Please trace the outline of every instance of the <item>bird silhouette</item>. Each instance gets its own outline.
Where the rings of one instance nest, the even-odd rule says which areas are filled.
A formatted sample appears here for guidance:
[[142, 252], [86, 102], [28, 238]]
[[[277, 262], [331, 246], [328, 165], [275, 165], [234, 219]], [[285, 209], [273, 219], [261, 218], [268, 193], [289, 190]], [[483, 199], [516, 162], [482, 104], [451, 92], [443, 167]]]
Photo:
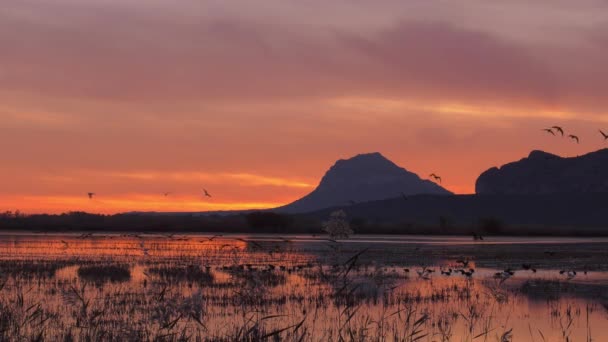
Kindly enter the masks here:
[[560, 133], [562, 137], [564, 136], [564, 132], [562, 127], [558, 126], [553, 126], [552, 128], [556, 130]]
[[162, 194], [166, 197], [167, 197], [172, 193], [170, 192], [165, 192]]
[[555, 135], [554, 131], [550, 128], [547, 128], [542, 130], [544, 131], [551, 134], [555, 136]]
[[514, 273], [513, 272], [509, 270], [505, 270], [505, 271], [495, 273], [494, 278], [499, 279], [501, 284], [511, 277]]
[[92, 199], [95, 195], [96, 194], [92, 192], [88, 192], [90, 193], [87, 193], [89, 199]]
[[605, 133], [601, 130], [598, 131], [602, 134], [602, 135], [604, 139], [604, 141], [608, 140], [608, 134]]
[[576, 140], [577, 143], [579, 143], [579, 140], [578, 136], [570, 134], [568, 137], [574, 140]]
[[208, 197], [212, 197], [206, 189], [203, 189], [204, 193], [204, 196]]
[[442, 181], [441, 177], [437, 175], [434, 173], [433, 173], [428, 176], [432, 178], [436, 181], [439, 181], [440, 184]]
[[455, 263], [462, 264], [463, 269], [464, 268], [468, 268], [469, 266], [470, 260], [465, 258], [461, 258], [455, 261], [457, 262]]

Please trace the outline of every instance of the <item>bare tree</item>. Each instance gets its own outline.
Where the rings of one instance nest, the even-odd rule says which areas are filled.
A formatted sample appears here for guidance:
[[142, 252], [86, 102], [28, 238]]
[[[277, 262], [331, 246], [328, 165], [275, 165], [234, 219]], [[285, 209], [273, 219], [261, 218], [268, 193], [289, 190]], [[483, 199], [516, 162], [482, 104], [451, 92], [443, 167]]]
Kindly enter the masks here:
[[353, 232], [347, 219], [346, 213], [342, 210], [338, 210], [331, 213], [329, 221], [323, 222], [323, 227], [324, 231], [328, 233], [331, 238], [348, 238]]

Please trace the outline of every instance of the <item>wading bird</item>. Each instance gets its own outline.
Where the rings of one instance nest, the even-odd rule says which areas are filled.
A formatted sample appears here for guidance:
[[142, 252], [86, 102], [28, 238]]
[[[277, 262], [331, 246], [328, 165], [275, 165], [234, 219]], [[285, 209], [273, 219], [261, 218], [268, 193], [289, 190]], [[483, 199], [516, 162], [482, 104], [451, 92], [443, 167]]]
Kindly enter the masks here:
[[560, 133], [562, 137], [564, 136], [564, 132], [562, 128], [563, 127], [557, 126], [553, 126], [552, 128], [556, 130]]
[[464, 268], [468, 268], [469, 266], [470, 260], [468, 259], [462, 259], [462, 258], [455, 261], [459, 264], [462, 264], [463, 269]]
[[574, 270], [567, 270], [563, 269], [559, 271], [560, 276], [561, 275], [566, 275], [567, 279], [569, 280], [573, 278], [577, 275], [577, 272]]
[[423, 279], [428, 280], [430, 279], [431, 271], [425, 267], [426, 268], [416, 270], [418, 277]]
[[547, 128], [542, 130], [544, 131], [551, 134], [555, 136], [555, 135], [554, 131], [550, 128]]
[[434, 173], [433, 173], [428, 176], [434, 179], [434, 180], [440, 182], [438, 183], [442, 183], [442, 178]]
[[501, 284], [502, 283], [508, 279], [513, 275], [511, 272], [503, 271], [501, 272], [499, 272], [495, 273], [494, 278], [499, 279], [501, 280]]
[[571, 135], [567, 136], [573, 140], [576, 140], [577, 144], [579, 143], [579, 139], [578, 136], [570, 134]]
[[602, 134], [602, 135], [604, 139], [604, 141], [608, 140], [608, 134], [605, 133], [601, 130], [598, 131]]

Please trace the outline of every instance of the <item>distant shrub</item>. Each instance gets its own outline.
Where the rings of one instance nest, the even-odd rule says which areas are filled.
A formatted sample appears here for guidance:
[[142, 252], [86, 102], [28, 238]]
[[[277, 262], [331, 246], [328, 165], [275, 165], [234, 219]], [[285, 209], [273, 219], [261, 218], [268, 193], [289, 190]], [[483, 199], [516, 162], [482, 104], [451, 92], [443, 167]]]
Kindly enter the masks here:
[[323, 222], [323, 227], [324, 231], [328, 233], [332, 238], [348, 238], [353, 232], [347, 219], [346, 214], [343, 210], [339, 210], [331, 213], [329, 221]]
[[131, 280], [131, 275], [129, 267], [126, 265], [94, 265], [90, 266], [83, 266], [79, 267], [77, 273], [80, 278], [84, 280], [95, 282], [125, 282]]

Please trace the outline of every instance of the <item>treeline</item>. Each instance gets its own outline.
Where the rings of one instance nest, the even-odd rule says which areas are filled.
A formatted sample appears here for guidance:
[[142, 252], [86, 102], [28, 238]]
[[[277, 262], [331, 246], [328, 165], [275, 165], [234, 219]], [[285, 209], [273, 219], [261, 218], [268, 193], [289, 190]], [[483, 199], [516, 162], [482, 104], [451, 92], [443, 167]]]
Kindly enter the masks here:
[[297, 233], [316, 234], [321, 232], [321, 222], [315, 220], [303, 219], [295, 220], [292, 216], [278, 214], [270, 212], [255, 212], [246, 214], [224, 215], [178, 214], [158, 214], [134, 213], [107, 215], [82, 212], [71, 212], [57, 215], [43, 214], [25, 215], [18, 212], [5, 212], [0, 214], [0, 230], [50, 232], [89, 231], [97, 231], [116, 232], [120, 231], [153, 232], [186, 232], [239, 233]]
[[[247, 233], [308, 234], [323, 234], [323, 217], [308, 215], [287, 215], [267, 211], [253, 212], [245, 214], [215, 215], [191, 214], [163, 214], [133, 213], [108, 215], [73, 212], [55, 215], [44, 214], [26, 215], [17, 211], [0, 213], [0, 230], [10, 231], [57, 232], [97, 231], [102, 232], [150, 232]], [[388, 222], [376, 221], [352, 215], [348, 220], [355, 234], [395, 234], [497, 236], [505, 235], [514, 236], [608, 236], [608, 229], [601, 227], [578, 227], [539, 225], [507, 225], [498, 218], [492, 217], [481, 218], [476, 222], [466, 225], [454, 224], [449, 217], [441, 216], [437, 218], [436, 224], [426, 224], [406, 222]]]

